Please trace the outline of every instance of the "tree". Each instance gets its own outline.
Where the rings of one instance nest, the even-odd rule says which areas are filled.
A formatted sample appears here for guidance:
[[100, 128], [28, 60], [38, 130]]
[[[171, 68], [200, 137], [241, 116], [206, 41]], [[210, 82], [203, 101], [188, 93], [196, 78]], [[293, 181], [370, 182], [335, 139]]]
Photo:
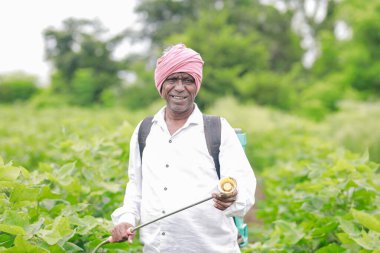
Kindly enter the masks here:
[[361, 1], [353, 0], [348, 1], [343, 1], [335, 6], [333, 14], [331, 17], [333, 23], [338, 24], [344, 24], [343, 31], [347, 34], [351, 35], [344, 38], [337, 36], [334, 30], [325, 30], [318, 35], [321, 42], [321, 53], [312, 70], [314, 75], [319, 79], [332, 80], [340, 80], [340, 86], [346, 89], [352, 88], [360, 92], [364, 98], [371, 96], [380, 96], [380, 65], [378, 60], [380, 56], [379, 50], [380, 40], [380, 1], [376, 0], [369, 2], [364, 6]]
[[[126, 35], [120, 34], [112, 38], [108, 39], [103, 38], [106, 31], [100, 22], [96, 20], [76, 19], [70, 18], [63, 21], [63, 29], [49, 28], [44, 31], [45, 49], [47, 59], [51, 61], [55, 68], [55, 72], [52, 84], [54, 92], [71, 94], [75, 98], [78, 96], [86, 96], [73, 101], [81, 101], [80, 104], [89, 104], [95, 102], [99, 102], [102, 92], [111, 87], [120, 85], [121, 80], [118, 76], [118, 72], [124, 67], [123, 62], [114, 60], [112, 54], [116, 47], [123, 39]], [[84, 78], [87, 82], [78, 83]], [[91, 93], [83, 94], [84, 90]]]
[[[259, 1], [249, 1], [245, 0], [235, 1], [231, 0], [195, 1], [184, 0], [180, 1], [159, 0], [155, 1], [141, 1], [137, 9], [137, 13], [141, 14], [144, 29], [140, 34], [141, 38], [148, 38], [152, 44], [150, 52], [154, 59], [162, 52], [157, 50], [171, 44], [182, 42], [200, 52], [205, 61], [204, 76], [202, 92], [197, 99], [198, 104], [202, 107], [212, 103], [217, 98], [226, 94], [236, 96], [243, 100], [251, 100], [257, 98], [258, 94], [251, 92], [242, 93], [240, 87], [243, 77], [246, 81], [262, 71], [272, 71], [281, 76], [292, 69], [293, 65], [301, 60], [302, 52], [298, 38], [292, 30], [290, 25], [291, 17], [286, 13], [281, 13], [271, 6], [262, 5]], [[278, 99], [268, 97], [259, 101], [265, 104]], [[277, 97], [284, 97], [281, 95], [273, 94]], [[274, 93], [280, 90], [275, 89]]]

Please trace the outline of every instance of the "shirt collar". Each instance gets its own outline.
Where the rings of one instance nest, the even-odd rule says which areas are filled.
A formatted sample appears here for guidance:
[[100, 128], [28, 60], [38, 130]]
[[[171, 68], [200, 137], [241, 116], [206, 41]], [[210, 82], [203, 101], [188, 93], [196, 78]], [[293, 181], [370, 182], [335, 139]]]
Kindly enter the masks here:
[[[188, 126], [191, 124], [202, 124], [203, 122], [203, 115], [199, 108], [198, 108], [197, 104], [194, 103], [194, 109], [191, 115], [190, 115], [183, 128]], [[166, 124], [164, 116], [165, 116], [165, 111], [166, 105], [165, 105], [155, 114], [153, 118], [153, 122], [157, 122], [158, 125], [162, 127], [166, 127]]]

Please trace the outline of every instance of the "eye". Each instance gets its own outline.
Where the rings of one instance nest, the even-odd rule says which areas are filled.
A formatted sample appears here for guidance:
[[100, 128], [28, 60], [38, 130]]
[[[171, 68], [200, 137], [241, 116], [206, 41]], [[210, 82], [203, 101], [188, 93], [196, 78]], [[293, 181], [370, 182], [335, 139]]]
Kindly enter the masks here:
[[186, 84], [193, 84], [194, 82], [194, 80], [190, 78], [187, 78], [183, 79], [183, 82]]
[[165, 80], [170, 84], [175, 84], [178, 80], [178, 78], [174, 77], [173, 78], [169, 78]]

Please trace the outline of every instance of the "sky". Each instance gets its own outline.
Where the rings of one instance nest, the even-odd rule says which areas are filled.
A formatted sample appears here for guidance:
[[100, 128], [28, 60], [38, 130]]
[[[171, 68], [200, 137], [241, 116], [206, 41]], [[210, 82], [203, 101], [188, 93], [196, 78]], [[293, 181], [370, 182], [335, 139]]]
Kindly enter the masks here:
[[[41, 84], [46, 83], [49, 79], [50, 65], [44, 58], [44, 53], [43, 30], [51, 26], [57, 28], [61, 27], [62, 21], [69, 17], [93, 19], [97, 18], [101, 21], [104, 27], [108, 29], [110, 35], [115, 34], [123, 30], [136, 24], [136, 17], [133, 12], [137, 0], [10, 0], [0, 2], [0, 75], [18, 71], [20, 71], [37, 76]], [[117, 49], [119, 54], [124, 54], [128, 52], [128, 45], [121, 45], [122, 48]]]

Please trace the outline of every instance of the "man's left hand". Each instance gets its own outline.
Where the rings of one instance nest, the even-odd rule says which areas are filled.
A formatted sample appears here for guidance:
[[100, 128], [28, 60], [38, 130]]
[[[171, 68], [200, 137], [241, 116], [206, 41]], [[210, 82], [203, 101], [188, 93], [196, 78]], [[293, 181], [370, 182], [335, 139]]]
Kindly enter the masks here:
[[236, 190], [230, 194], [227, 195], [219, 192], [220, 193], [214, 193], [212, 194], [215, 208], [216, 208], [223, 211], [224, 210], [231, 206], [236, 200], [237, 194], [237, 190]]

